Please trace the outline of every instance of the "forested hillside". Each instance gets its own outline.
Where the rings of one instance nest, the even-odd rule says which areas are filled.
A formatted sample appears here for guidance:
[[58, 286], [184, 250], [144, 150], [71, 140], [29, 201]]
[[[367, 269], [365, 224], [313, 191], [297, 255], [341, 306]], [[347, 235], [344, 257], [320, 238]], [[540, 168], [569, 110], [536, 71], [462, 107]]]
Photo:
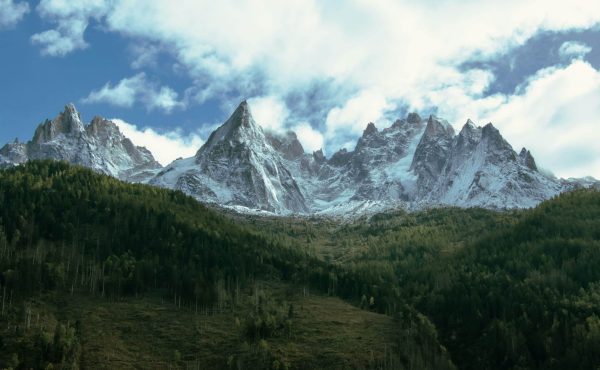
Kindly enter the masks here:
[[274, 218], [241, 216], [207, 208], [179, 192], [124, 183], [85, 169], [55, 162], [32, 162], [0, 173], [0, 275], [2, 307], [0, 318], [0, 368], [186, 368], [376, 368], [489, 369], [563, 368], [596, 369], [600, 364], [600, 192], [585, 190], [564, 194], [532, 210], [499, 213], [486, 210], [444, 208], [412, 213], [397, 211], [349, 222], [315, 218]]
[[532, 210], [497, 213], [488, 210], [444, 208], [415, 213], [392, 212], [348, 223], [317, 219], [280, 219], [254, 218], [251, 223], [270, 232], [274, 239], [310, 246], [314, 252], [363, 282], [363, 301], [357, 299], [356, 290], [347, 286], [347, 278], [338, 277], [336, 292], [360, 305], [372, 296], [379, 312], [393, 314], [400, 303], [413, 307], [433, 321], [442, 343], [448, 349], [455, 364], [460, 368], [470, 369], [493, 368], [545, 368], [558, 369], [571, 368], [594, 369], [600, 366], [600, 209], [600, 191], [580, 190], [560, 195]]
[[[452, 367], [444, 349], [438, 344], [436, 331], [426, 318], [407, 306], [388, 318], [378, 314], [376, 304], [366, 305], [364, 313], [376, 316], [367, 318], [360, 310], [326, 298], [337, 294], [328, 288], [335, 285], [338, 274], [355, 283], [359, 278], [317, 258], [294, 243], [281, 243], [248, 224], [232, 220], [206, 208], [182, 193], [147, 186], [127, 184], [82, 168], [56, 162], [32, 162], [0, 173], [0, 265], [2, 296], [0, 362], [4, 368], [44, 368], [52, 364], [61, 368], [132, 367], [146, 356], [150, 367], [181, 366], [294, 368], [326, 366], [330, 368], [351, 366], [364, 367]], [[129, 348], [126, 339], [121, 346], [116, 341], [93, 345], [94, 332], [105, 326], [93, 312], [99, 307], [110, 314], [101, 316], [108, 320], [119, 317], [118, 310], [136, 310], [139, 302], [181, 312], [181, 316], [201, 326], [196, 333], [169, 336], [147, 349], [137, 342]], [[337, 312], [351, 324], [346, 336], [334, 341], [328, 338], [340, 329], [327, 331], [326, 316]], [[141, 330], [148, 330], [147, 321], [142, 317], [125, 319], [120, 334], [127, 339]], [[225, 329], [217, 321], [203, 320], [204, 330], [197, 320], [204, 316], [236, 323]], [[206, 339], [213, 345], [212, 351], [186, 345], [191, 339], [200, 345]], [[158, 319], [156, 331], [168, 330], [169, 323]], [[388, 320], [386, 325], [369, 325], [374, 321]], [[313, 307], [314, 313], [305, 311], [305, 306]], [[179, 347], [186, 347], [188, 352], [182, 354]], [[347, 325], [343, 320], [335, 325]], [[214, 345], [223, 340], [224, 346]]]

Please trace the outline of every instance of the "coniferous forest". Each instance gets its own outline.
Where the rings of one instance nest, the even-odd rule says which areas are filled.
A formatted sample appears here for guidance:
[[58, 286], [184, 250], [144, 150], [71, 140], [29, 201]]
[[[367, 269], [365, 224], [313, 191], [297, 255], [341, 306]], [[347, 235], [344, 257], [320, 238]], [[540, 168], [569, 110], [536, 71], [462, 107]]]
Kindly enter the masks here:
[[310, 368], [415, 369], [593, 369], [600, 367], [600, 191], [580, 190], [560, 195], [531, 210], [498, 212], [480, 209], [441, 208], [413, 213], [394, 211], [350, 221], [309, 217], [273, 218], [241, 215], [202, 205], [180, 192], [125, 183], [86, 169], [52, 161], [35, 161], [0, 172], [0, 369], [165, 368], [297, 369]]

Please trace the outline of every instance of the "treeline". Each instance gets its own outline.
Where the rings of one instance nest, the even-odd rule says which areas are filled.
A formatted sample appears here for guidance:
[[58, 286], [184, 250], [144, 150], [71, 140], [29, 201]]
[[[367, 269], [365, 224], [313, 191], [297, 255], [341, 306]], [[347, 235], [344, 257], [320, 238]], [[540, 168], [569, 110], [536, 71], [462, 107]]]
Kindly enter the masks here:
[[[235, 308], [240, 291], [258, 279], [287, 281], [301, 291], [306, 288], [343, 297], [357, 303], [362, 299], [373, 301], [365, 309], [383, 311], [379, 296], [375, 302], [372, 294], [380, 289], [365, 272], [323, 262], [295, 243], [281, 243], [266, 232], [219, 214], [180, 192], [141, 185], [124, 183], [84, 168], [53, 161], [33, 161], [21, 166], [0, 172], [0, 280], [2, 306], [0, 321], [16, 330], [9, 332], [17, 336], [27, 321], [19, 312], [27, 299], [52, 291], [73, 294], [93, 294], [111, 300], [158, 291], [170, 302], [194, 310], [222, 310]], [[439, 344], [434, 328], [423, 315], [420, 320], [407, 324], [406, 317], [398, 321], [398, 330], [407, 330], [404, 339], [388, 357], [408, 368], [416, 364], [443, 364], [447, 368], [453, 368], [446, 352]], [[291, 314], [287, 306], [281, 313], [261, 309], [244, 323], [248, 339], [259, 341], [289, 330]], [[49, 332], [40, 332], [38, 336], [45, 349], [34, 358], [24, 359], [33, 349], [14, 360], [10, 353], [4, 353], [0, 342], [0, 357], [25, 367], [46, 364], [75, 364], [77, 356], [65, 358], [56, 348], [60, 340], [48, 340]], [[405, 351], [407, 342], [420, 351], [414, 353]], [[400, 307], [397, 303], [389, 301], [388, 307]]]
[[[177, 305], [221, 308], [235, 306], [239, 290], [258, 279], [286, 280], [301, 290], [306, 287], [343, 298], [362, 308], [397, 317], [399, 340], [392, 363], [413, 368], [453, 368], [448, 356], [460, 369], [593, 368], [600, 366], [600, 192], [584, 189], [559, 196], [532, 210], [500, 213], [479, 209], [436, 209], [415, 213], [398, 212], [379, 215], [349, 224], [308, 220], [247, 221], [218, 214], [180, 192], [139, 185], [127, 184], [85, 169], [54, 162], [30, 162], [23, 166], [0, 172], [0, 274], [3, 313], [14, 301], [46, 291], [86, 292], [112, 299], [157, 290]], [[267, 302], [242, 324], [248, 338], [259, 341], [289, 333], [290, 306], [270, 310]], [[340, 253], [327, 258], [316, 258], [326, 253]]]
[[3, 288], [14, 295], [26, 296], [50, 289], [83, 289], [93, 293], [111, 297], [140, 294], [150, 289], [162, 289], [180, 304], [215, 305], [232, 298], [234, 292], [250, 280], [272, 276], [284, 279], [317, 283], [321, 279], [312, 275], [322, 273], [325, 277], [324, 263], [302, 252], [276, 245], [260, 235], [217, 214], [180, 192], [126, 183], [80, 168], [57, 162], [28, 162], [20, 167], [0, 172], [0, 270]]
[[[363, 290], [372, 295], [378, 310], [392, 315], [403, 303], [415, 308], [433, 321], [442, 343], [449, 351], [453, 360], [460, 368], [471, 369], [493, 368], [512, 369], [544, 368], [549, 369], [594, 369], [600, 366], [600, 230], [600, 192], [593, 190], [581, 190], [560, 195], [534, 209], [520, 212], [498, 213], [477, 209], [437, 209], [413, 214], [399, 213], [383, 215], [342, 227], [347, 239], [369, 247], [345, 265], [348, 274], [364, 284]], [[340, 292], [347, 294], [357, 288], [339, 286]]]

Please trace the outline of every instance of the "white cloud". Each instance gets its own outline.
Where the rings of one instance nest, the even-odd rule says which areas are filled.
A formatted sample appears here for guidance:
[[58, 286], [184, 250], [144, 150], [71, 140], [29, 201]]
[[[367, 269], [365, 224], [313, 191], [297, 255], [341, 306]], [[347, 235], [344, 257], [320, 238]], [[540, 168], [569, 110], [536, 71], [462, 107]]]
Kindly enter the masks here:
[[376, 123], [384, 118], [385, 112], [395, 109], [397, 107], [388, 101], [383, 95], [372, 90], [364, 91], [348, 100], [342, 107], [336, 107], [329, 111], [326, 121], [327, 134], [329, 138], [333, 138], [339, 131], [349, 132], [358, 136], [365, 129], [368, 123], [372, 121]]
[[[600, 72], [583, 60], [573, 60], [568, 66], [543, 69], [530, 78], [518, 88], [519, 94], [506, 96], [498, 95], [483, 99], [467, 102], [472, 115], [482, 123], [491, 121], [517, 150], [524, 146], [531, 150], [540, 166], [551, 170], [561, 177], [578, 177], [590, 175], [600, 178], [600, 115]], [[455, 110], [453, 118], [457, 121], [460, 116], [465, 120], [464, 113]]]
[[275, 96], [264, 96], [253, 98], [248, 100], [248, 103], [251, 108], [252, 115], [256, 122], [264, 128], [276, 131], [282, 131], [285, 122], [290, 114], [285, 103], [279, 98]]
[[146, 43], [139, 44], [135, 44], [131, 45], [130, 50], [133, 55], [135, 59], [131, 63], [131, 67], [135, 69], [140, 69], [147, 66], [156, 67], [156, 60], [160, 51], [159, 47], [155, 45]]
[[101, 89], [92, 91], [88, 96], [82, 99], [82, 103], [106, 103], [117, 106], [124, 107], [130, 107], [138, 101], [144, 103], [149, 110], [159, 109], [169, 114], [173, 109], [184, 106], [183, 102], [178, 101], [178, 95], [175, 91], [168, 87], [158, 87], [147, 79], [145, 73], [141, 72], [129, 78], [124, 78], [120, 82], [113, 86], [109, 83], [105, 84]]
[[322, 134], [318, 131], [313, 128], [308, 122], [303, 122], [291, 128], [297, 135], [298, 139], [302, 145], [305, 151], [309, 152], [313, 152], [323, 148], [324, 142], [324, 138]]
[[588, 53], [592, 51], [591, 47], [583, 43], [575, 41], [567, 41], [562, 44], [559, 49], [559, 55], [564, 59], [573, 59], [573, 58], [577, 59], [585, 57]]
[[80, 0], [76, 1], [62, 0], [41, 0], [36, 9], [39, 15], [43, 20], [52, 21], [57, 23], [57, 28], [37, 33], [31, 36], [32, 43], [40, 45], [42, 55], [57, 56], [64, 56], [74, 51], [87, 48], [89, 46], [84, 38], [84, 34], [89, 24], [90, 19], [99, 20], [106, 15], [111, 8], [114, 1], [110, 0]]
[[132, 140], [135, 145], [143, 146], [150, 150], [157, 161], [163, 165], [167, 165], [177, 158], [185, 158], [192, 157], [202, 145], [205, 141], [195, 132], [185, 136], [180, 128], [169, 132], [160, 133], [151, 128], [140, 128], [133, 124], [124, 121], [120, 119], [110, 119], [117, 124], [125, 136]]
[[16, 3], [12, 0], [0, 0], [0, 28], [9, 28], [14, 27], [17, 23], [21, 21], [24, 16], [30, 11], [28, 2], [16, 2]]
[[[185, 71], [195, 85], [185, 96], [197, 101], [236, 95], [261, 96], [252, 107], [259, 123], [274, 128], [290, 128], [307, 119], [288, 112], [294, 108], [276, 105], [294, 95], [327, 112], [324, 134], [327, 147], [350, 142], [350, 136], [359, 136], [368, 121], [378, 121], [397, 104], [421, 110], [437, 107], [440, 115], [450, 119], [476, 116], [482, 112], [499, 112], [502, 106], [516, 107], [525, 94], [521, 90], [515, 97], [500, 95], [483, 97], [494, 77], [488, 70], [462, 71], [462, 64], [474, 58], [492, 58], [510, 51], [541, 31], [571, 31], [596, 27], [600, 21], [600, 2], [587, 0], [556, 1], [542, 0], [506, 0], [501, 2], [488, 0], [349, 0], [343, 3], [312, 0], [226, 0], [220, 1], [180, 0], [175, 7], [170, 0], [85, 0], [74, 2], [63, 0], [42, 0], [37, 9], [42, 17], [56, 23], [55, 32], [40, 42], [46, 54], [58, 55], [85, 47], [84, 31], [92, 18], [103, 28], [144, 44], [159, 44], [176, 59], [177, 69]], [[539, 103], [544, 108], [550, 100], [568, 98], [557, 84]], [[314, 84], [328, 84], [330, 96], [311, 101]], [[168, 90], [154, 89], [165, 107], [177, 101]], [[261, 105], [280, 110], [271, 116], [261, 111]], [[572, 47], [562, 50], [575, 56], [586, 51]], [[507, 113], [498, 118], [512, 122], [520, 118]], [[597, 113], [590, 107], [580, 107], [584, 112]], [[524, 138], [529, 122], [520, 127]], [[567, 101], [557, 100], [555, 105], [564, 107]], [[522, 89], [536, 84], [532, 80]], [[563, 124], [564, 132], [570, 127]]]
[[135, 103], [137, 94], [143, 87], [145, 83], [145, 74], [141, 73], [129, 78], [125, 78], [113, 87], [110, 83], [105, 84], [101, 89], [92, 91], [87, 97], [82, 100], [85, 103], [106, 103], [117, 106], [124, 107], [131, 107]]
[[147, 105], [150, 110], [155, 109], [160, 109], [168, 113], [174, 109], [178, 107], [183, 107], [184, 103], [178, 101], [178, 94], [172, 89], [168, 87], [163, 86], [158, 91], [151, 88], [142, 93], [142, 100], [146, 102]]

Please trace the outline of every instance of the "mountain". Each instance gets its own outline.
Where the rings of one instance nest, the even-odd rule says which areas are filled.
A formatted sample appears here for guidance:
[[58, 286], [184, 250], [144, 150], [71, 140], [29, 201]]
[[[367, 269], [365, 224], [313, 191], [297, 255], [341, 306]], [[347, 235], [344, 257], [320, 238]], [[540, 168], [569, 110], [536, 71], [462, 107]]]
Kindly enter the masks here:
[[303, 194], [293, 176], [284, 164], [281, 154], [273, 148], [262, 129], [254, 120], [250, 112], [248, 104], [244, 100], [228, 120], [210, 135], [209, 139], [192, 158], [178, 160], [163, 169], [150, 183], [159, 186], [181, 190], [201, 200], [226, 205], [260, 209], [276, 213], [304, 213], [309, 211]]
[[[448, 131], [441, 133], [437, 128], [438, 134], [424, 135], [419, 149], [415, 158], [414, 167], [419, 172], [419, 183], [428, 191], [420, 194], [425, 202], [469, 207], [474, 206], [489, 208], [529, 208], [565, 190], [564, 184], [540, 173], [530, 152], [524, 148], [518, 155], [490, 122], [483, 127], [477, 127], [469, 120], [456, 137], [452, 138]], [[430, 146], [432, 139], [437, 145]], [[425, 156], [428, 160], [422, 161]]]
[[195, 157], [176, 161], [161, 171], [150, 183], [164, 187], [179, 189], [201, 200], [244, 210], [251, 209], [279, 214], [300, 213], [331, 215], [347, 215], [373, 213], [391, 208], [420, 209], [436, 206], [480, 207], [496, 209], [533, 207], [542, 201], [562, 192], [583, 187], [598, 187], [600, 183], [593, 178], [564, 180], [551, 177], [540, 172], [531, 153], [525, 147], [517, 154], [492, 123], [479, 128], [469, 119], [457, 135], [447, 121], [434, 116], [424, 120], [416, 112], [394, 122], [390, 127], [379, 130], [373, 123], [369, 123], [352, 151], [342, 149], [326, 159], [322, 151], [306, 154], [294, 132], [276, 133], [263, 130], [253, 119], [248, 104], [244, 101], [226, 122], [214, 132]]
[[97, 116], [85, 127], [82, 122], [80, 115], [73, 104], [68, 104], [57, 117], [52, 120], [46, 120], [38, 126], [31, 141], [22, 144], [16, 140], [0, 149], [0, 165], [5, 167], [23, 163], [29, 160], [44, 159], [55, 159], [91, 168], [101, 173], [107, 174], [127, 181], [138, 182], [147, 182], [161, 166], [154, 158], [151, 152], [145, 148], [136, 146], [122, 134], [115, 123]]
[[469, 119], [457, 134], [447, 121], [432, 115], [425, 119], [413, 112], [380, 131], [373, 122], [368, 124], [353, 150], [342, 149], [327, 158], [322, 150], [306, 154], [295, 132], [275, 132], [264, 130], [253, 118], [248, 103], [244, 100], [226, 122], [214, 131], [193, 157], [177, 160], [162, 169], [147, 149], [136, 146], [122, 134], [113, 122], [97, 117], [84, 127], [74, 105], [69, 105], [52, 121], [47, 120], [38, 127], [32, 140], [28, 143], [12, 142], [0, 149], [0, 168], [22, 163], [30, 159], [57, 159], [85, 166], [129, 182], [140, 182], [183, 191], [200, 201], [247, 212], [278, 214], [313, 214], [351, 217], [364, 214], [372, 214], [394, 208], [416, 210], [441, 206], [482, 207], [492, 209], [529, 208], [562, 192], [583, 188], [600, 188], [600, 182], [590, 177], [579, 179], [557, 179], [540, 171], [531, 153], [524, 147], [518, 154], [491, 123], [479, 128]]

